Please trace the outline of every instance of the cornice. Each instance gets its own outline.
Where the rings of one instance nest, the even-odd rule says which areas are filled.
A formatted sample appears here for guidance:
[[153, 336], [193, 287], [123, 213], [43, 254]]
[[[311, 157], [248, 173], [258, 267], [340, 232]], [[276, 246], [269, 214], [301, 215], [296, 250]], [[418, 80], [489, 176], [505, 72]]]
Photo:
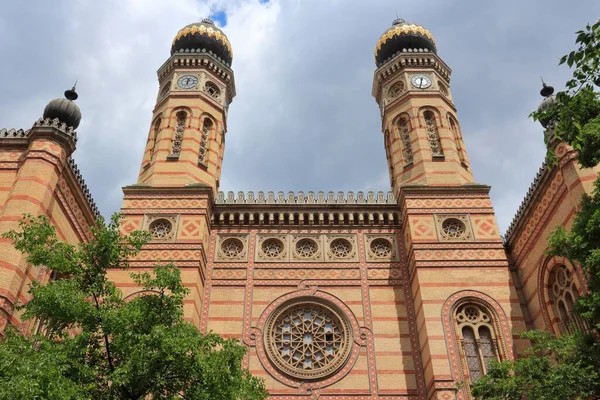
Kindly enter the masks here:
[[234, 76], [233, 70], [220, 61], [212, 54], [204, 52], [200, 49], [195, 50], [193, 49], [174, 53], [157, 71], [158, 79], [162, 82], [165, 77], [170, 74], [176, 69], [181, 68], [189, 69], [196, 68], [204, 68], [212, 72], [218, 77], [224, 81], [228, 89], [227, 92], [229, 96], [227, 101], [228, 105], [236, 95]]

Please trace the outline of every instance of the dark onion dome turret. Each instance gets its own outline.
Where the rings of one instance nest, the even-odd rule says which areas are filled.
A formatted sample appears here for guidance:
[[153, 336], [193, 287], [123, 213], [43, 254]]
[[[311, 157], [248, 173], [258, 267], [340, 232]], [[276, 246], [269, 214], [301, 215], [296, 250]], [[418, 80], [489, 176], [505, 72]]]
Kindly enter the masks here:
[[[556, 95], [554, 95], [554, 88], [545, 84], [542, 79], [543, 87], [540, 92], [540, 93], [544, 98], [537, 109], [538, 113], [548, 110], [556, 101]], [[540, 124], [545, 128], [549, 126], [552, 121], [545, 119], [539, 119]]]
[[402, 19], [396, 19], [391, 26], [379, 39], [375, 48], [375, 60], [378, 67], [388, 60], [392, 58], [399, 52], [412, 51], [421, 49], [435, 53], [437, 52], [433, 35], [426, 29], [420, 25], [410, 24]]
[[74, 129], [78, 127], [80, 123], [82, 115], [79, 107], [73, 102], [79, 97], [75, 90], [75, 86], [71, 89], [64, 92], [65, 98], [60, 98], [50, 101], [43, 111], [43, 119], [57, 119], [61, 122]]
[[212, 20], [206, 17], [202, 22], [190, 24], [186, 26], [178, 32], [173, 41], [171, 49], [171, 55], [178, 51], [184, 50], [193, 50], [210, 51], [220, 58], [229, 65], [231, 65], [233, 56], [231, 45], [227, 37], [222, 30], [215, 26]]

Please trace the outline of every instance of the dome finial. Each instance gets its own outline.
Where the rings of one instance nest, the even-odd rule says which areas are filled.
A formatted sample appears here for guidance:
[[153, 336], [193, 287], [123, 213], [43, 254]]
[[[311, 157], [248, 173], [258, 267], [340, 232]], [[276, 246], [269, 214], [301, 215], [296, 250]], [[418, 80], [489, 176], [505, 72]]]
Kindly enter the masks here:
[[552, 95], [554, 93], [554, 89], [552, 86], [548, 86], [544, 81], [542, 77], [541, 79], [543, 87], [540, 92], [540, 95], [544, 97], [548, 97]]
[[78, 94], [76, 92], [76, 86], [78, 81], [76, 80], [72, 88], [73, 89], [68, 90], [64, 92], [65, 98], [66, 98], [71, 101], [73, 101], [77, 99], [78, 98]]
[[407, 22], [404, 19], [400, 18], [397, 15], [397, 18], [393, 21], [392, 26], [404, 24]]
[[214, 25], [214, 23], [212, 19], [209, 16], [205, 18], [202, 21], [202, 23], [211, 24], [209, 25]]

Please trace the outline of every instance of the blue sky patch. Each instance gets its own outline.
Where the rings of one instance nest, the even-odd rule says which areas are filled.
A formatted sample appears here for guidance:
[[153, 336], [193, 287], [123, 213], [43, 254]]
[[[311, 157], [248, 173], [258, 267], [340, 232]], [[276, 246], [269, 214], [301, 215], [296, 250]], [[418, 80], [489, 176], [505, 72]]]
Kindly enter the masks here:
[[227, 24], [227, 15], [225, 11], [221, 10], [217, 11], [215, 11], [211, 13], [211, 18], [217, 25], [221, 27], [225, 27]]

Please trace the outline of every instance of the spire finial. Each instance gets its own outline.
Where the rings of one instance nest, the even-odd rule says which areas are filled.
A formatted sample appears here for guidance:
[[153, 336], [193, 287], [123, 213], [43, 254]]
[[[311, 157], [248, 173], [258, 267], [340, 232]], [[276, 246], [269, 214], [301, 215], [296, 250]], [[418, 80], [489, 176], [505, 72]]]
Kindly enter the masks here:
[[547, 97], [551, 96], [554, 92], [554, 88], [552, 86], [548, 86], [544, 81], [542, 77], [541, 78], [542, 84], [543, 86], [540, 92], [540, 95], [544, 96], [542, 97]]
[[65, 91], [64, 94], [65, 98], [66, 98], [71, 101], [73, 101], [77, 99], [78, 98], [78, 94], [76, 92], [76, 86], [78, 81], [76, 80], [72, 88], [72, 89]]

